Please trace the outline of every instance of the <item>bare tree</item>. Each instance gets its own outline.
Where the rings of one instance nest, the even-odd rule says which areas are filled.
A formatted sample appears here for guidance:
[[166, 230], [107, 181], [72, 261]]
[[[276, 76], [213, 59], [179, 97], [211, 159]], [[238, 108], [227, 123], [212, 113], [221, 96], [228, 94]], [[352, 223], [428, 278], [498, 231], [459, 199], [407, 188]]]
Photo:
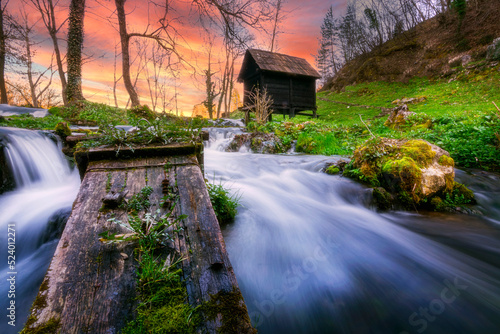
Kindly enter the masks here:
[[62, 89], [63, 102], [66, 106], [67, 102], [66, 95], [65, 93], [67, 85], [63, 63], [63, 57], [61, 54], [59, 46], [59, 39], [57, 35], [68, 19], [63, 20], [60, 24], [57, 23], [55, 15], [55, 8], [59, 5], [60, 0], [29, 0], [36, 10], [41, 14], [41, 18], [47, 30], [52, 41], [57, 67]]
[[85, 0], [71, 0], [69, 18], [67, 54], [67, 85], [65, 93], [67, 102], [72, 103], [84, 99], [82, 91], [82, 55], [84, 32]]
[[[23, 7], [21, 10], [18, 18], [13, 18], [11, 24], [14, 28], [16, 32], [16, 42], [18, 45], [16, 58], [21, 68], [18, 72], [27, 82], [29, 89], [29, 94], [26, 93], [24, 79], [17, 83], [9, 83], [10, 87], [22, 95], [27, 104], [31, 105], [36, 108], [40, 107], [40, 100], [49, 88], [52, 82], [53, 73], [52, 68], [52, 64], [44, 71], [36, 71], [33, 67], [33, 58], [36, 53], [36, 47], [37, 43], [33, 40], [32, 36], [35, 29], [36, 23], [31, 23], [28, 15]], [[45, 77], [47, 73], [50, 73], [49, 78]]]
[[[122, 66], [122, 72], [123, 80], [131, 101], [133, 107], [140, 105], [139, 97], [135, 88], [131, 81], [130, 70], [130, 42], [132, 38], [144, 38], [154, 40], [161, 48], [167, 52], [175, 55], [178, 59], [182, 60], [183, 58], [176, 50], [175, 28], [171, 27], [167, 18], [169, 13], [169, 3], [167, 0], [165, 5], [160, 5], [150, 1], [147, 3], [154, 5], [158, 12], [162, 11], [162, 15], [158, 20], [156, 29], [150, 29], [149, 24], [143, 33], [134, 32], [128, 32], [127, 27], [125, 8], [125, 4], [126, 0], [115, 0], [121, 42]], [[172, 35], [170, 30], [173, 30], [174, 34]]]

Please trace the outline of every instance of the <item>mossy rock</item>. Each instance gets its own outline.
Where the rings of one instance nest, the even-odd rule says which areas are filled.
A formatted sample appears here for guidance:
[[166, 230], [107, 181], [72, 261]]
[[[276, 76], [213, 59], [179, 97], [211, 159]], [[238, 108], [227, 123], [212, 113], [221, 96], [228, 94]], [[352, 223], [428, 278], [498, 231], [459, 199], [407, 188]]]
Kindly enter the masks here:
[[388, 191], [381, 187], [377, 187], [373, 189], [373, 195], [374, 201], [377, 206], [380, 210], [388, 210], [392, 208], [394, 202], [394, 198]]
[[128, 110], [128, 112], [139, 118], [143, 118], [149, 120], [154, 120], [157, 116], [158, 118], [158, 114], [150, 109], [147, 105], [142, 105], [144, 106], [137, 106], [132, 108]]
[[55, 127], [54, 129], [57, 135], [64, 139], [69, 136], [71, 135], [71, 130], [66, 122], [59, 122]]
[[470, 204], [477, 204], [476, 199], [474, 193], [464, 185], [456, 182], [454, 182], [453, 187], [453, 192], [458, 195], [463, 197], [465, 201]]
[[332, 165], [327, 168], [326, 167], [325, 173], [331, 175], [335, 175], [340, 173], [340, 170], [337, 166], [333, 165]]
[[412, 193], [414, 201], [417, 203], [421, 200], [422, 196], [418, 185], [422, 180], [422, 170], [415, 161], [415, 160], [410, 157], [405, 156], [401, 159], [389, 161], [384, 165], [382, 170], [383, 174], [387, 175], [388, 174], [392, 176], [397, 180], [398, 188], [400, 188], [396, 190], [401, 190], [407, 192]]

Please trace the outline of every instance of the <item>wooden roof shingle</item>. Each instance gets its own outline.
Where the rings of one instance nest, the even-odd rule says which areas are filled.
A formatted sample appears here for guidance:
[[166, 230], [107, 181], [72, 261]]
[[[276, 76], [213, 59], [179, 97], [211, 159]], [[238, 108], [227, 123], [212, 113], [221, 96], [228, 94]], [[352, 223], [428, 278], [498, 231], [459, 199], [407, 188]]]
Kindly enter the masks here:
[[245, 56], [238, 78], [238, 81], [242, 81], [245, 75], [246, 68], [249, 61], [248, 57], [252, 57], [259, 68], [263, 71], [279, 72], [289, 74], [307, 76], [317, 78], [321, 78], [318, 73], [305, 59], [297, 57], [255, 49], [248, 49]]

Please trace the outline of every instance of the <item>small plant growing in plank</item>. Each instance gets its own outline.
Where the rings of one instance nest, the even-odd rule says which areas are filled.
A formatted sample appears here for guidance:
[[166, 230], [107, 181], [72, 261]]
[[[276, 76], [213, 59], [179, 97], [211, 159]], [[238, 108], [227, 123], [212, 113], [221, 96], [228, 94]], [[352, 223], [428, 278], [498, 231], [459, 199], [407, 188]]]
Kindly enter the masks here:
[[109, 244], [111, 243], [132, 242], [144, 241], [150, 245], [163, 245], [165, 241], [172, 240], [172, 237], [166, 233], [167, 228], [174, 225], [178, 226], [178, 222], [187, 217], [185, 214], [174, 218], [171, 211], [165, 215], [160, 215], [160, 210], [157, 210], [154, 214], [150, 213], [146, 213], [142, 218], [136, 215], [128, 215], [128, 225], [115, 218], [112, 218], [107, 221], [113, 222], [128, 229], [131, 233], [119, 234], [111, 233], [108, 231], [99, 234], [101, 242]]

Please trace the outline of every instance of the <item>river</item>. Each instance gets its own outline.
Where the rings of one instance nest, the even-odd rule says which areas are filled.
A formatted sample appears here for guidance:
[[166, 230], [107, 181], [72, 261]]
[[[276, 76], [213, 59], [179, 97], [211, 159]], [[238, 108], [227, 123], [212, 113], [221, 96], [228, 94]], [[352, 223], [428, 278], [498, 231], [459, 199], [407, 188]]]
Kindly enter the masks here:
[[222, 151], [231, 136], [231, 130], [212, 130], [211, 140], [205, 151], [205, 173], [212, 181], [228, 187], [241, 201], [236, 221], [223, 229], [225, 243], [252, 320], [261, 333], [500, 333], [500, 179], [497, 175], [481, 172], [467, 173], [457, 170], [457, 180], [466, 184], [475, 192], [479, 202], [478, 208], [486, 213], [484, 217], [437, 213], [378, 212], [370, 206], [371, 192], [363, 186], [344, 177], [320, 173], [326, 162], [339, 159], [335, 157], [296, 155], [267, 155], [247, 153], [227, 153]]

